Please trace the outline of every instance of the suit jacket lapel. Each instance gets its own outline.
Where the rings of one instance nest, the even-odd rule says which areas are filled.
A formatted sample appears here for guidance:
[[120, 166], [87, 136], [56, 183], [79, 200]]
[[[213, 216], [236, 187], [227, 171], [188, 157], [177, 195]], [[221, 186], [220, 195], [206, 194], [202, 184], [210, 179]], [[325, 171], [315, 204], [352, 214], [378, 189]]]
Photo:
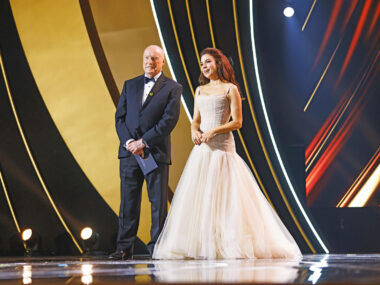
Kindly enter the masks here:
[[139, 106], [140, 109], [142, 106], [142, 101], [144, 90], [144, 75], [143, 75], [137, 79], [136, 84], [136, 97], [135, 95], [136, 101], [136, 106]]
[[152, 89], [153, 90], [150, 90], [149, 94], [144, 103], [142, 107], [143, 110], [147, 104], [152, 100], [152, 97], [157, 95], [158, 91], [160, 91], [160, 90], [164, 84], [166, 80], [166, 78], [163, 73], [162, 73], [160, 77], [158, 78], [156, 83], [154, 85]]
[[163, 73], [162, 73], [160, 77], [157, 80], [157, 81], [150, 92], [143, 105], [142, 104], [142, 109], [149, 103], [153, 96], [157, 96], [156, 95], [163, 86], [165, 81], [166, 81], [166, 78]]

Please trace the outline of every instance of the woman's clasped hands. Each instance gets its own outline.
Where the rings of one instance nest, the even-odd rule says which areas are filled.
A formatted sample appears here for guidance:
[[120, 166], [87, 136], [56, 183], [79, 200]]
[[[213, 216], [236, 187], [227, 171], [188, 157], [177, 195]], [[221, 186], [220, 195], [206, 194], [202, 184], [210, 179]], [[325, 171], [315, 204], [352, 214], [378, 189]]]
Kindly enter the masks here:
[[193, 141], [195, 145], [199, 145], [202, 143], [208, 143], [215, 135], [214, 131], [213, 130], [209, 130], [203, 133], [200, 131], [191, 130], [193, 131], [191, 133], [192, 137], [192, 141]]

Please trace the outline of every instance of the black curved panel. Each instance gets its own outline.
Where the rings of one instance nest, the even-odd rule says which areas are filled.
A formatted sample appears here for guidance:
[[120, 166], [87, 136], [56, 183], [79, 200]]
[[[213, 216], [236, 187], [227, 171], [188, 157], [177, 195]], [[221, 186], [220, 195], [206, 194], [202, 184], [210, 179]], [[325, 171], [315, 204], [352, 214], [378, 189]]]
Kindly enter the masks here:
[[[8, 1], [1, 1], [0, 12], [0, 46], [7, 78], [18, 115], [28, 143], [44, 181], [59, 211], [78, 241], [81, 228], [89, 225], [101, 234], [100, 246], [102, 250], [111, 251], [114, 245], [117, 228], [117, 217], [94, 188], [74, 159], [59, 133], [42, 99], [31, 72], [21, 45]], [[29, 159], [17, 128], [4, 83], [3, 77], [1, 83], [0, 155], [0, 162], [16, 212], [21, 225], [33, 227], [40, 232], [47, 251], [58, 251], [53, 240], [59, 235], [65, 232], [43, 190]], [[72, 247], [62, 254], [74, 254], [79, 252]], [[6, 239], [5, 233], [1, 232], [1, 236]]]
[[179, 40], [181, 48], [185, 63], [191, 62], [193, 64], [186, 64], [187, 69], [188, 71], [192, 86], [197, 86], [198, 84], [199, 69], [199, 65], [197, 61], [196, 52], [192, 42], [191, 32], [187, 14], [183, 14], [182, 11], [186, 11], [186, 5], [185, 1], [171, 1], [172, 5], [173, 15], [176, 27], [179, 34]]
[[189, 0], [189, 6], [191, 13], [194, 34], [196, 39], [197, 45], [199, 52], [205, 48], [212, 47], [212, 41], [210, 35], [210, 30], [208, 20], [206, 4], [206, 0]]
[[[160, 24], [162, 36], [165, 42], [166, 50], [170, 57], [170, 59], [177, 81], [181, 83], [183, 87], [183, 91], [182, 95], [186, 103], [187, 108], [191, 115], [193, 112], [193, 95], [182, 64], [178, 50], [176, 40], [175, 34], [172, 27], [172, 23], [170, 15], [167, 1], [154, 1], [154, 8], [156, 12], [157, 17]], [[188, 16], [184, 14], [183, 17]], [[170, 1], [173, 2], [178, 2], [176, 1]], [[191, 43], [189, 41], [188, 45]]]
[[[3, 183], [0, 183], [0, 232], [2, 233], [0, 236], [0, 256], [8, 255], [11, 251], [13, 246], [10, 241], [11, 237], [15, 236], [19, 234], [17, 228], [16, 224], [12, 216], [10, 208], [9, 208], [6, 196], [7, 190], [6, 191], [7, 184], [3, 177]], [[18, 253], [22, 255], [23, 251], [22, 244], [19, 244], [19, 246], [22, 250]], [[13, 208], [13, 202], [10, 198], [11, 206]], [[0, 165], [0, 171], [3, 176], [3, 172]], [[2, 186], [4, 182], [5, 187]]]
[[[4, 77], [1, 77], [0, 116], [0, 128], [1, 132], [0, 149], [0, 160], [4, 181], [7, 188], [10, 199], [21, 228], [30, 227], [45, 237], [57, 233], [64, 231], [48, 201], [39, 182], [28, 156], [17, 127], [5, 87]], [[7, 230], [1, 231], [1, 235], [4, 240], [4, 248], [6, 251], [10, 250], [9, 240], [13, 234], [18, 233], [14, 224]], [[13, 223], [5, 196], [1, 201], [1, 208], [8, 213], [9, 223]], [[43, 248], [53, 248], [53, 238], [48, 238], [43, 240]], [[29, 104], [28, 100], [25, 100], [25, 104]], [[13, 229], [10, 233], [9, 229]]]
[[87, 30], [98, 64], [107, 87], [115, 107], [117, 106], [120, 97], [120, 93], [118, 89], [110, 68], [105, 54], [102, 46], [93, 16], [90, 5], [89, 0], [80, 0], [79, 2], [81, 7], [82, 13], [86, 26]]

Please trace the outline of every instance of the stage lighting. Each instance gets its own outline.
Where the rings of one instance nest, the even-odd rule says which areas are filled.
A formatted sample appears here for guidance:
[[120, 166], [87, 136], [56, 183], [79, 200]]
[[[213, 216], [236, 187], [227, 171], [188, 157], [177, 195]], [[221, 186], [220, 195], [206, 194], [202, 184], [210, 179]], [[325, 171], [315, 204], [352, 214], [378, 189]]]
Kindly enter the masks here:
[[93, 231], [90, 227], [86, 227], [82, 229], [81, 234], [81, 238], [84, 240], [88, 240], [93, 235]]
[[31, 231], [33, 230], [29, 228], [25, 228], [21, 233], [21, 237], [25, 245], [25, 249], [27, 257], [28, 256], [30, 256], [38, 254], [40, 246], [41, 240], [41, 238], [38, 233]]
[[22, 232], [22, 239], [25, 241], [29, 240], [32, 236], [32, 229], [28, 228], [26, 229]]
[[23, 268], [23, 275], [22, 273], [23, 279], [23, 284], [32, 284], [32, 266], [30, 265], [24, 265]]
[[84, 254], [86, 255], [90, 255], [95, 254], [95, 250], [98, 249], [99, 245], [99, 233], [93, 231], [93, 229], [89, 227], [86, 227], [81, 230], [81, 234], [80, 235], [82, 240], [82, 244], [84, 248]]
[[82, 267], [82, 274], [81, 279], [82, 283], [87, 285], [92, 283], [93, 282], [92, 269], [93, 266], [90, 264], [83, 264]]
[[294, 9], [291, 7], [290, 6], [286, 7], [283, 11], [284, 15], [287, 17], [292, 17], [294, 14]]

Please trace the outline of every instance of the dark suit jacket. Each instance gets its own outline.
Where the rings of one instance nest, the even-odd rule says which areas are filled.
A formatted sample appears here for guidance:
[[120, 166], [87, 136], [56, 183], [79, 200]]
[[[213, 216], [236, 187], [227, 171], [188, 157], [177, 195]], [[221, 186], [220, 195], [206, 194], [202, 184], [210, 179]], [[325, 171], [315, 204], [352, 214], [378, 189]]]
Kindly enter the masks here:
[[127, 140], [132, 139], [137, 140], [141, 138], [148, 144], [149, 150], [152, 154], [157, 162], [171, 164], [171, 154], [170, 133], [174, 128], [178, 120], [180, 111], [180, 99], [182, 91], [182, 86], [176, 82], [166, 77], [162, 73], [142, 106], [142, 99], [144, 88], [144, 75], [125, 81], [121, 95], [118, 104], [115, 116], [116, 122], [116, 128], [120, 143], [118, 155], [119, 158], [127, 157], [133, 154], [123, 147]]

